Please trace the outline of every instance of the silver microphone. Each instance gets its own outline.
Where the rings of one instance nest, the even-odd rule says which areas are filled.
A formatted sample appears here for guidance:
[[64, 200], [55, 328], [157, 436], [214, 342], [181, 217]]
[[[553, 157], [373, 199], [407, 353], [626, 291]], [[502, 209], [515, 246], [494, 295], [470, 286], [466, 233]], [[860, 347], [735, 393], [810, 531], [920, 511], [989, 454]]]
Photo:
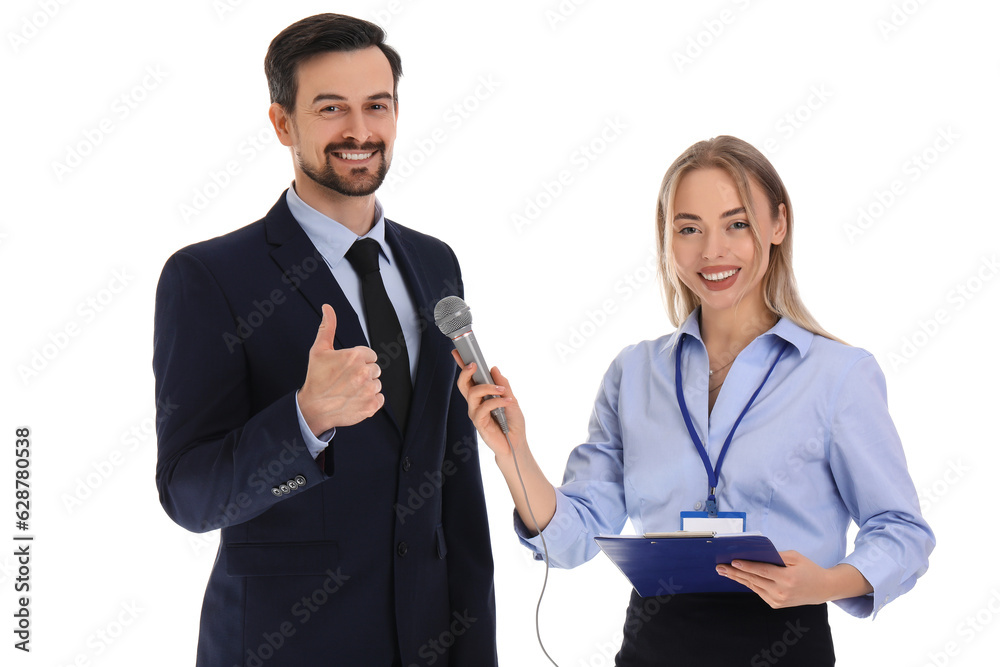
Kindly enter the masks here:
[[[467, 365], [474, 362], [477, 367], [472, 378], [475, 384], [494, 384], [472, 328], [472, 318], [470, 309], [464, 300], [456, 296], [449, 296], [439, 300], [434, 309], [435, 323], [442, 333], [451, 338], [463, 361]], [[508, 427], [504, 408], [500, 407], [490, 412], [504, 433], [508, 433]], [[493, 398], [497, 396], [491, 395], [486, 398]]]

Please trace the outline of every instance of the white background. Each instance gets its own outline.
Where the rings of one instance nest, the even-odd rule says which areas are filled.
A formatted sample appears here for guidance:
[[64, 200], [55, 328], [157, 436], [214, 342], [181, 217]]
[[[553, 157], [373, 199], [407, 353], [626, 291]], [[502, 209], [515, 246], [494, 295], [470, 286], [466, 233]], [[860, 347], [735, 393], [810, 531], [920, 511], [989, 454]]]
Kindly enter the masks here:
[[[404, 61], [396, 158], [380, 197], [391, 218], [448, 241], [460, 258], [482, 348], [508, 376], [525, 409], [533, 451], [552, 480], [559, 481], [569, 451], [583, 435], [602, 372], [622, 346], [670, 331], [652, 268], [654, 204], [662, 173], [679, 152], [697, 140], [724, 133], [742, 137], [766, 151], [790, 189], [795, 213], [795, 265], [803, 298], [826, 329], [875, 353], [887, 377], [891, 410], [907, 451], [910, 470], [938, 542], [927, 576], [871, 623], [830, 608], [840, 665], [991, 665], [1000, 647], [1000, 579], [993, 564], [996, 450], [997, 227], [997, 4], [982, 1], [694, 2], [313, 2], [186, 1], [163, 3], [8, 0], [3, 8], [3, 216], [0, 220], [0, 280], [4, 293], [1, 435], [4, 447], [0, 567], [3, 664], [186, 665], [194, 662], [200, 604], [219, 534], [191, 535], [167, 519], [155, 496], [151, 353], [153, 294], [164, 259], [182, 246], [238, 228], [262, 216], [292, 179], [289, 156], [272, 137], [262, 62], [269, 40], [290, 22], [320, 11], [340, 11], [382, 23]], [[562, 666], [609, 665], [620, 640], [629, 586], [600, 556], [579, 569], [553, 572], [542, 612], [542, 637]], [[484, 472], [495, 557], [501, 665], [542, 665], [532, 620], [543, 571], [513, 537], [507, 489], [484, 447]], [[21, 425], [32, 430], [32, 653], [13, 650], [14, 430]], [[551, 184], [564, 169], [570, 178], [560, 193]], [[230, 161], [240, 170], [227, 179], [218, 175]]]

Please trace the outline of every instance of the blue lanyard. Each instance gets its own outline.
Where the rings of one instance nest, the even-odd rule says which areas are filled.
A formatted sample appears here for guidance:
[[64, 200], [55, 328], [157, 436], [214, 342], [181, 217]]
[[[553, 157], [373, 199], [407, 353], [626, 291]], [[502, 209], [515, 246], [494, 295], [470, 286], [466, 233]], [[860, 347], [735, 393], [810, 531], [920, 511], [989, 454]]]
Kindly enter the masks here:
[[718, 508], [715, 492], [717, 488], [723, 462], [730, 446], [738, 426], [760, 392], [789, 345], [786, 340], [760, 385], [754, 393], [735, 422], [723, 446], [714, 469], [711, 464], [706, 448], [697, 433], [691, 419], [684, 396], [681, 368], [681, 353], [686, 336], [682, 334], [677, 346], [676, 353], [675, 379], [678, 404], [690, 436], [702, 459], [709, 478], [709, 494], [707, 502], [707, 512], [710, 517], [717, 516]]

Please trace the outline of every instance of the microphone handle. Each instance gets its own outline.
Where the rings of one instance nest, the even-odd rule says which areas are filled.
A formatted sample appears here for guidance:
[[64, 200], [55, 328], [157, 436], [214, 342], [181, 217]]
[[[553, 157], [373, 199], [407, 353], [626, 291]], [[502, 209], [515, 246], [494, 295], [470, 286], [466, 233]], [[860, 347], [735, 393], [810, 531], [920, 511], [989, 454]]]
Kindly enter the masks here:
[[[472, 331], [471, 330], [453, 339], [456, 348], [465, 364], [475, 363], [477, 367], [473, 375], [474, 384], [494, 384], [489, 372], [489, 367], [484, 360], [482, 352]], [[500, 407], [491, 411], [491, 414], [505, 435], [509, 431], [504, 408]], [[495, 395], [490, 395], [485, 398], [495, 398]]]

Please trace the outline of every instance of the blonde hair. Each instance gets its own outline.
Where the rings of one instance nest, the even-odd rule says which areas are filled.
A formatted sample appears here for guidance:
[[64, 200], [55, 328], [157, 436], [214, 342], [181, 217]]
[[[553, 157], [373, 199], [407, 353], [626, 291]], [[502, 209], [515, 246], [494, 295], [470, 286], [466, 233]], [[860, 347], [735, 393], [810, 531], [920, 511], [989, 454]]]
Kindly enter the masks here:
[[740, 200], [746, 211], [755, 246], [755, 255], [751, 275], [755, 275], [760, 267], [763, 249], [756, 214], [752, 207], [751, 180], [761, 187], [768, 200], [771, 218], [777, 218], [780, 204], [785, 206], [787, 231], [782, 243], [770, 246], [768, 266], [763, 278], [765, 306], [779, 317], [785, 317], [807, 330], [833, 340], [839, 340], [824, 330], [806, 309], [798, 293], [792, 266], [792, 246], [793, 214], [788, 192], [773, 166], [762, 153], [746, 142], [732, 136], [723, 135], [704, 141], [697, 142], [682, 153], [667, 170], [662, 181], [656, 208], [656, 229], [658, 248], [658, 270], [669, 319], [677, 327], [700, 305], [700, 300], [678, 277], [668, 228], [672, 227], [675, 196], [678, 184], [683, 176], [696, 169], [717, 168], [724, 170], [735, 182]]

